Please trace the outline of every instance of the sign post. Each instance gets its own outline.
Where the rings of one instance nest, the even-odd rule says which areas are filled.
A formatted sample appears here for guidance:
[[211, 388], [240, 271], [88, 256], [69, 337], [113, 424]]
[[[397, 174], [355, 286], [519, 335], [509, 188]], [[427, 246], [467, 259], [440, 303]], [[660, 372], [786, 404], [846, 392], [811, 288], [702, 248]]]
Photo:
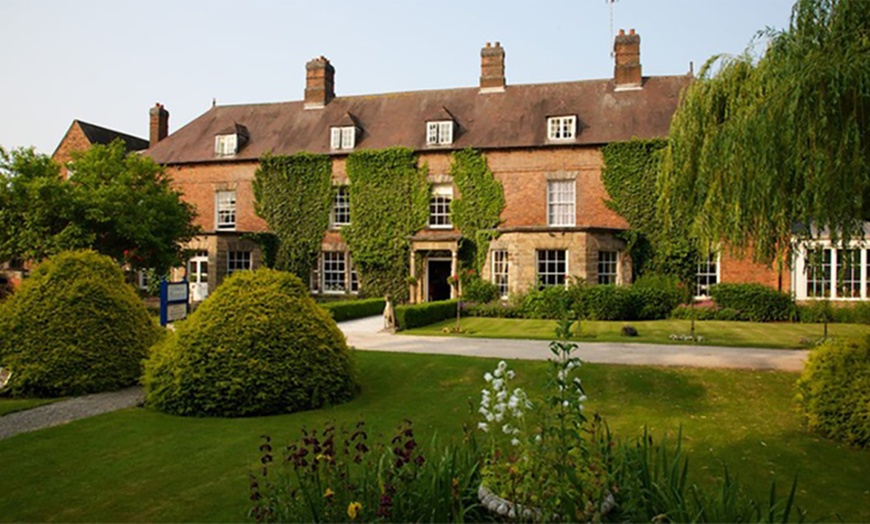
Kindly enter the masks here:
[[189, 296], [189, 283], [186, 278], [179, 282], [169, 282], [161, 278], [160, 289], [160, 325], [165, 327], [168, 323], [186, 318], [188, 312]]

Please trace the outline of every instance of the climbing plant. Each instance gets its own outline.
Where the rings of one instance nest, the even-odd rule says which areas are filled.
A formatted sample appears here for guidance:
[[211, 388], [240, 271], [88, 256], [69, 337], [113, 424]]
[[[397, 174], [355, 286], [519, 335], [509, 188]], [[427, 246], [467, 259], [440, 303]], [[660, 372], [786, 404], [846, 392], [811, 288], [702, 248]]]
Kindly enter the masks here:
[[629, 141], [611, 143], [602, 148], [604, 163], [602, 179], [609, 198], [605, 204], [626, 219], [632, 228], [620, 235], [626, 242], [633, 261], [635, 276], [651, 271], [675, 275], [685, 282], [694, 276], [698, 254], [695, 242], [689, 237], [687, 228], [680, 229], [680, 221], [672, 221], [673, 226], [667, 233], [661, 228], [658, 212], [657, 179], [661, 164], [662, 153], [667, 144], [666, 140], [659, 139], [645, 140], [634, 139]]
[[463, 235], [464, 251], [468, 251], [473, 267], [479, 273], [484, 264], [490, 242], [495, 236], [495, 229], [499, 223], [499, 218], [505, 204], [503, 186], [495, 178], [489, 168], [485, 157], [481, 152], [468, 148], [453, 153], [450, 173], [460, 193], [460, 197], [451, 201], [451, 218], [454, 225]]
[[268, 153], [262, 157], [253, 182], [256, 213], [265, 220], [277, 239], [277, 248], [274, 252], [274, 268], [295, 273], [305, 282], [316, 263], [324, 233], [328, 227], [330, 207], [333, 196], [331, 177], [331, 159], [327, 156], [302, 152], [289, 156], [274, 156]]
[[417, 158], [412, 150], [405, 148], [391, 148], [382, 150], [364, 150], [351, 153], [347, 159], [346, 168], [350, 183], [351, 224], [342, 228], [342, 235], [349, 247], [359, 276], [361, 291], [366, 296], [381, 296], [389, 294], [394, 301], [405, 302], [408, 298], [407, 276], [410, 269], [410, 236], [426, 226], [428, 214], [429, 186], [426, 180], [427, 168], [417, 166]]

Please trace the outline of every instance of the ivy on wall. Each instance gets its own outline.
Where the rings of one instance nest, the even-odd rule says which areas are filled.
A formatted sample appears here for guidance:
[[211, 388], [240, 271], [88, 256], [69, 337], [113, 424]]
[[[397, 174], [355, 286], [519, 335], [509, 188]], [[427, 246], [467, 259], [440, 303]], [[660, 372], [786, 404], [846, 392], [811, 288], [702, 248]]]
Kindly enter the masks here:
[[252, 183], [255, 201], [255, 212], [266, 221], [270, 229], [277, 238], [273, 267], [280, 270], [293, 272], [306, 282], [311, 271], [316, 265], [324, 234], [329, 224], [329, 215], [333, 194], [331, 179], [332, 164], [329, 156], [302, 152], [289, 156], [263, 155]]
[[353, 262], [358, 272], [362, 294], [366, 296], [382, 296], [389, 294], [394, 301], [403, 302], [409, 300], [406, 279], [410, 269], [410, 237], [428, 224], [429, 186], [426, 179], [427, 169], [417, 167], [417, 157], [411, 149], [397, 147], [381, 150], [367, 150], [352, 152], [347, 159], [346, 168], [350, 183], [351, 224], [342, 228], [342, 235], [350, 248]]
[[454, 225], [463, 234], [463, 252], [467, 253], [475, 270], [479, 273], [485, 262], [489, 244], [496, 234], [495, 229], [499, 223], [501, 213], [505, 205], [503, 186], [493, 175], [483, 154], [470, 148], [453, 152], [450, 173], [460, 193], [460, 197], [451, 201], [451, 218]]
[[695, 244], [689, 237], [687, 228], [678, 227], [679, 231], [663, 231], [657, 216], [658, 202], [657, 180], [663, 151], [667, 144], [664, 139], [634, 140], [608, 144], [602, 148], [604, 163], [602, 179], [610, 199], [605, 204], [628, 221], [632, 229], [620, 236], [626, 241], [633, 261], [635, 276], [648, 272], [672, 274], [684, 281], [690, 281], [695, 275], [698, 254]]

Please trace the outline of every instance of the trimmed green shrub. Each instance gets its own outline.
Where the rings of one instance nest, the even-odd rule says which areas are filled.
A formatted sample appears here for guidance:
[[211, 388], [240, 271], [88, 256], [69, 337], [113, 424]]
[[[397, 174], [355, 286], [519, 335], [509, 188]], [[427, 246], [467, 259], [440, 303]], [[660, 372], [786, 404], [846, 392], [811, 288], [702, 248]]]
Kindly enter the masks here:
[[320, 306], [329, 312], [335, 321], [338, 322], [383, 314], [385, 306], [385, 300], [382, 298], [372, 298], [368, 299], [350, 300], [321, 303]]
[[679, 279], [671, 275], [648, 274], [641, 277], [633, 284], [631, 288], [635, 294], [635, 299], [639, 304], [637, 308], [638, 320], [655, 320], [668, 318], [675, 307], [679, 305], [683, 298], [684, 293], [679, 286]]
[[293, 412], [349, 401], [357, 391], [351, 353], [342, 334], [327, 311], [316, 305], [302, 281], [293, 274], [267, 269], [238, 272], [229, 278], [187, 319], [177, 324], [176, 333], [157, 346], [146, 364], [145, 383], [147, 404], [166, 413], [188, 416], [249, 416]]
[[[576, 302], [575, 296], [580, 292], [569, 290], [562, 286], [546, 286], [540, 289], [531, 291], [527, 293], [522, 302], [522, 308], [523, 314], [526, 318], [545, 319], [559, 319], [571, 314]], [[574, 315], [579, 315], [578, 311], [573, 311]]]
[[610, 285], [597, 285], [589, 288], [586, 294], [586, 318], [593, 320], [637, 320], [637, 309], [642, 305], [637, 302], [637, 295], [632, 288]]
[[464, 278], [462, 284], [462, 300], [479, 304], [485, 304], [499, 299], [499, 292], [498, 288], [495, 284], [485, 280], [475, 273]]
[[160, 330], [149, 316], [145, 306], [131, 286], [125, 283], [123, 273], [111, 258], [90, 251], [63, 252], [41, 263], [22, 284], [19, 290], [0, 304], [0, 366], [10, 369], [13, 375], [8, 387], [13, 396], [55, 397], [87, 394], [118, 389], [136, 384], [142, 373], [142, 361], [146, 358], [148, 349], [157, 339]]
[[810, 302], [796, 306], [797, 320], [803, 323], [822, 323], [826, 320], [831, 323], [845, 323], [870, 324], [870, 303], [864, 301], [844, 304], [843, 303], [833, 304], [827, 300], [815, 300]]
[[429, 302], [412, 305], [400, 305], [395, 308], [397, 327], [402, 330], [429, 325], [456, 316], [457, 300], [447, 300], [443, 301]]
[[463, 303], [462, 308], [463, 315], [473, 317], [508, 318], [523, 318], [523, 312], [521, 307], [510, 304], [505, 304], [499, 301], [494, 301], [484, 304], [469, 304]]
[[[740, 312], [732, 308], [719, 308], [714, 304], [694, 305], [694, 316], [695, 320], [707, 320], [736, 321], [741, 320]], [[681, 304], [671, 311], [670, 318], [687, 320], [692, 318], [693, 310], [692, 306], [687, 304]]]
[[760, 322], [780, 321], [789, 320], [794, 314], [795, 308], [793, 300], [789, 294], [781, 292], [760, 284], [718, 284], [711, 287], [710, 292], [715, 303], [721, 308], [732, 308], [740, 311], [741, 320]]
[[809, 428], [827, 437], [844, 441], [852, 445], [863, 447], [870, 445], [870, 337], [859, 340], [851, 339], [829, 341], [811, 351], [805, 367], [797, 384], [797, 400]]

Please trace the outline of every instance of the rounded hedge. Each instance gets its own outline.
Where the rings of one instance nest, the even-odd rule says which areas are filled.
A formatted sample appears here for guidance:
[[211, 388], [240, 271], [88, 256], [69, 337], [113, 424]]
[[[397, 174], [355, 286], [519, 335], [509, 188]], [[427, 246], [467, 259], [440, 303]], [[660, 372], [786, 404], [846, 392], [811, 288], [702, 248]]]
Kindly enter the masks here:
[[870, 445], [870, 337], [858, 340], [850, 339], [829, 341], [811, 351], [803, 372], [797, 384], [797, 399], [809, 428], [830, 438], [841, 440], [853, 445], [863, 447]]
[[284, 413], [316, 408], [350, 400], [356, 391], [351, 353], [342, 334], [328, 312], [317, 306], [300, 279], [294, 275], [269, 269], [238, 272], [229, 278], [187, 319], [177, 324], [175, 334], [171, 334], [155, 347], [146, 365], [145, 380], [147, 404], [161, 411], [176, 415], [234, 417]]
[[113, 390], [136, 384], [142, 375], [142, 362], [147, 356], [148, 348], [157, 340], [159, 329], [132, 287], [125, 283], [123, 272], [111, 258], [90, 251], [62, 253], [41, 263], [22, 284], [18, 290], [0, 304], [0, 366], [13, 372], [8, 388], [12, 396], [52, 397], [78, 395]]

